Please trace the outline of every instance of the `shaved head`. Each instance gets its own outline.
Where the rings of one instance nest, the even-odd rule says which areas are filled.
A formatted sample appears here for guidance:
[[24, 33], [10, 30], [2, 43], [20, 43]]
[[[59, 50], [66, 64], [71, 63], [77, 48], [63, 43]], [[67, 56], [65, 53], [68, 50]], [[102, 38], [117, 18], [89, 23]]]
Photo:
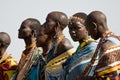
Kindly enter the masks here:
[[[6, 33], [4, 32], [0, 32], [0, 42], [5, 43], [7, 45], [9, 45], [11, 41], [10, 36]], [[4, 46], [5, 46], [5, 45], [4, 44]]]
[[61, 26], [61, 29], [63, 29], [67, 26], [68, 22], [68, 18], [66, 14], [62, 12], [56, 11], [52, 11], [54, 12], [50, 12], [48, 15], [48, 17], [50, 17], [57, 22], [59, 22]]
[[102, 12], [98, 11], [94, 11], [90, 13], [87, 18], [87, 21], [96, 22], [94, 23], [102, 24], [107, 22], [106, 19], [106, 17]]
[[0, 60], [2, 56], [9, 45], [11, 41], [10, 37], [7, 33], [3, 32], [0, 32]]
[[85, 22], [87, 28], [90, 35], [95, 39], [97, 39], [102, 36], [103, 33], [108, 30], [106, 17], [105, 14], [100, 11], [92, 11], [87, 17], [86, 21]]

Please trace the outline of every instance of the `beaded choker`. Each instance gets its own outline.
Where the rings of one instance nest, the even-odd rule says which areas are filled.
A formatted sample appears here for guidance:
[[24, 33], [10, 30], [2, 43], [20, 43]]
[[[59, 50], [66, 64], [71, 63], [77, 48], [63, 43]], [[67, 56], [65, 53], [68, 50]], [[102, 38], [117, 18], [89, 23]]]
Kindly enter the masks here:
[[76, 52], [77, 52], [89, 42], [92, 41], [96, 41], [94, 39], [90, 38], [86, 40], [83, 40], [85, 41], [81, 43], [77, 48]]
[[77, 24], [84, 27], [83, 22], [85, 21], [81, 18], [77, 17], [73, 17], [69, 19], [69, 24], [67, 25], [71, 26], [73, 24]]
[[89, 38], [85, 40], [80, 44], [80, 47], [82, 47], [86, 45], [89, 41], [94, 41], [94, 39], [90, 38]]
[[107, 30], [103, 33], [102, 38], [108, 37], [115, 34], [109, 30]]
[[78, 21], [82, 23], [86, 20], [81, 19], [83, 18], [75, 17], [74, 16], [70, 18], [69, 21], [69, 22], [74, 21]]

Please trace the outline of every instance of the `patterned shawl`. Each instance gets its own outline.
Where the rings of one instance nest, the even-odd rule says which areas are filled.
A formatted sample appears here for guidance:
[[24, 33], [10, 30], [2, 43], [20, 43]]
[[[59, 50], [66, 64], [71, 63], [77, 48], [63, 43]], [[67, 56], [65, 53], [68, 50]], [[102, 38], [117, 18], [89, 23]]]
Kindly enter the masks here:
[[[30, 60], [33, 54], [34, 50], [36, 46], [36, 42], [34, 42], [34, 43], [27, 47], [26, 48], [23, 52], [19, 63], [18, 66], [18, 72], [16, 80], [22, 80], [24, 76], [24, 74], [28, 66]], [[27, 55], [26, 56], [26, 54], [27, 54]]]
[[[97, 43], [96, 42], [92, 40], [93, 41], [89, 40], [86, 44], [81, 47], [79, 46], [76, 52], [73, 56], [68, 59], [64, 65], [63, 75], [62, 76], [62, 80], [76, 80], [83, 72], [90, 61], [93, 55], [93, 53], [94, 53], [97, 46]], [[92, 72], [91, 75], [93, 74]]]

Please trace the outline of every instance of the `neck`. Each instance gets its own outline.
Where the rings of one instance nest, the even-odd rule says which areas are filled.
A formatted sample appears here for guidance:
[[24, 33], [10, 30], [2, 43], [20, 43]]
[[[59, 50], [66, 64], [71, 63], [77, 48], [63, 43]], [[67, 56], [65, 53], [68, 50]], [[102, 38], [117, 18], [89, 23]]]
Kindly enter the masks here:
[[30, 46], [32, 44], [36, 41], [36, 38], [26, 38], [28, 39], [24, 39], [25, 43], [26, 46]]
[[65, 37], [63, 33], [59, 33], [56, 40], [59, 41], [60, 41]]
[[101, 37], [104, 37], [108, 35], [111, 31], [107, 29], [108, 30], [103, 31], [101, 35]]
[[58, 31], [58, 33], [57, 31], [55, 35], [52, 35], [52, 37], [55, 41], [58, 40], [61, 35], [62, 35], [64, 34], [60, 31]]
[[47, 44], [43, 46], [43, 52], [47, 54], [51, 49], [53, 44], [53, 41], [51, 40], [47, 40], [49, 41], [45, 43]]
[[5, 49], [2, 49], [0, 52], [0, 59], [1, 59], [5, 52]]
[[102, 29], [99, 29], [100, 35], [99, 33], [100, 37], [104, 37], [104, 35], [105, 35], [110, 32], [110, 31], [105, 23], [102, 25]]
[[88, 42], [93, 41], [95, 40], [93, 39], [92, 38], [88, 36], [88, 37], [83, 40], [82, 41], [80, 44], [80, 46], [81, 48], [85, 46], [85, 44], [86, 46]]
[[91, 37], [87, 36], [86, 37], [80, 40], [79, 42], [80, 44], [84, 42], [84, 41], [89, 39]]

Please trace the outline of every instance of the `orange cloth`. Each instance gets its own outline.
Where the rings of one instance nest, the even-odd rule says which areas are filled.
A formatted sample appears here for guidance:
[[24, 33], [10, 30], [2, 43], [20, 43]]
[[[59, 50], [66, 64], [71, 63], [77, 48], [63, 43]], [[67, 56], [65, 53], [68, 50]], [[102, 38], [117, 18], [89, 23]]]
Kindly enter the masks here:
[[31, 58], [33, 54], [33, 52], [36, 46], [36, 42], [35, 42], [29, 46], [25, 47], [27, 48], [23, 51], [18, 67], [18, 74], [16, 80], [22, 80], [22, 79], [24, 76], [24, 74], [28, 65]]

